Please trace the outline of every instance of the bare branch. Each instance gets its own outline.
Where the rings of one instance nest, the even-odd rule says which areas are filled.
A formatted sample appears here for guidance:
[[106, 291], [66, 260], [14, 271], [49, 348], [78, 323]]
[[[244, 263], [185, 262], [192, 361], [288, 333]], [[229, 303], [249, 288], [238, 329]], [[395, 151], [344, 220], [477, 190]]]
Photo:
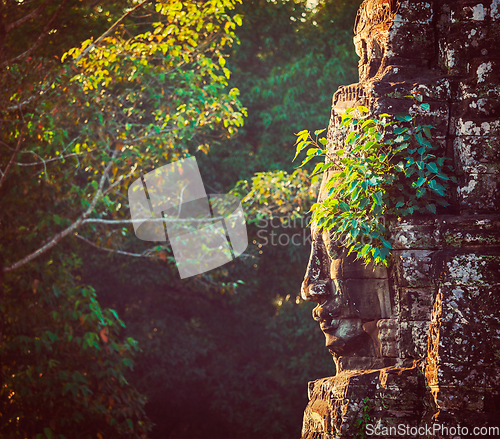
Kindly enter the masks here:
[[69, 0], [63, 0], [63, 1], [52, 17], [49, 21], [45, 26], [42, 32], [35, 43], [27, 50], [13, 59], [5, 61], [1, 66], [5, 66], [16, 62], [23, 58], [32, 54], [41, 44], [51, 29], [52, 25], [57, 18], [61, 10], [65, 7]]
[[101, 41], [115, 30], [122, 21], [137, 10], [142, 7], [147, 3], [151, 2], [153, 0], [145, 0], [133, 8], [127, 12], [119, 19], [103, 34], [93, 43], [88, 46], [76, 59], [76, 63], [83, 57], [87, 55], [89, 51], [96, 47]]
[[7, 33], [20, 26], [34, 17], [43, 11], [47, 5], [47, 4], [51, 2], [53, 0], [47, 0], [43, 3], [37, 8], [30, 13], [26, 15], [18, 20], [12, 23], [5, 26], [5, 29], [6, 33]]
[[6, 178], [8, 172], [21, 148], [23, 136], [23, 135], [22, 131], [19, 135], [18, 139], [18, 143], [10, 160], [5, 169], [2, 173], [2, 175], [0, 179], [0, 188], [1, 188]]
[[16, 162], [15, 164], [22, 167], [41, 165], [42, 163], [45, 167], [45, 164], [51, 162], [61, 160], [63, 160], [67, 158], [76, 156], [80, 156], [86, 153], [88, 151], [80, 153], [74, 153], [63, 156], [50, 158], [50, 159], [45, 160], [42, 158], [37, 154], [32, 151], [24, 151], [27, 153], [32, 153], [37, 155], [41, 160], [42, 161], [27, 163]]
[[6, 108], [5, 111], [7, 111], [20, 110], [33, 101], [37, 98], [41, 97], [42, 96], [49, 90], [50, 90], [54, 82], [51, 82], [47, 87], [36, 94], [33, 95], [29, 98], [22, 102], [12, 106]]
[[98, 187], [94, 196], [86, 211], [72, 224], [64, 230], [54, 236], [45, 244], [34, 252], [8, 267], [3, 268], [6, 273], [17, 269], [41, 255], [43, 254], [55, 246], [64, 238], [80, 227], [84, 220], [90, 215], [102, 194], [102, 190], [108, 174], [113, 164], [119, 150], [115, 150], [111, 159], [107, 165], [101, 177]]
[[131, 224], [138, 223], [140, 224], [146, 221], [151, 222], [179, 223], [211, 223], [215, 221], [225, 220], [229, 217], [217, 216], [219, 217], [202, 218], [198, 219], [192, 218], [172, 218], [164, 217], [160, 218], [142, 219], [118, 220], [105, 219], [97, 218], [88, 218], [83, 220], [81, 224], [88, 224], [92, 223], [117, 225], [124, 224]]
[[76, 233], [75, 232], [74, 236], [79, 239], [85, 242], [93, 247], [98, 249], [101, 250], [113, 253], [115, 253], [128, 256], [139, 257], [153, 258], [154, 259], [158, 258], [157, 256], [150, 254], [144, 254], [128, 252], [120, 250], [103, 247], [98, 245]]

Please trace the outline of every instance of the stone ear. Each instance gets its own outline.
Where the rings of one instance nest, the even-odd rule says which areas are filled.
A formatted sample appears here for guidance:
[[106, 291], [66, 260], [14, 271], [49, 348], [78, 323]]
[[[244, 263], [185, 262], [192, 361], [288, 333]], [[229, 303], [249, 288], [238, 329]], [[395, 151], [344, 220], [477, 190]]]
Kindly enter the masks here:
[[379, 337], [379, 329], [377, 325], [377, 320], [372, 320], [374, 321], [366, 322], [363, 325], [363, 330], [369, 334], [373, 342], [377, 358], [382, 356], [381, 351], [381, 343]]

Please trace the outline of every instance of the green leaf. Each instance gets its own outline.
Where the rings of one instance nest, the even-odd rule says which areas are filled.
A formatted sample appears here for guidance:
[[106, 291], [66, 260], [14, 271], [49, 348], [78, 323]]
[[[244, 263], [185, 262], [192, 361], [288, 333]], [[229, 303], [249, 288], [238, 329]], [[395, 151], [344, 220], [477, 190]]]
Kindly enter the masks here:
[[361, 255], [364, 256], [365, 256], [370, 252], [371, 248], [372, 247], [368, 244], [365, 244], [362, 249], [361, 251]]
[[303, 140], [297, 144], [296, 151], [296, 153], [293, 160], [295, 160], [299, 154], [304, 148], [310, 144], [310, 142]]
[[373, 196], [372, 196], [377, 205], [382, 205], [382, 201], [383, 195], [382, 191], [378, 191], [374, 193]]
[[430, 204], [426, 205], [426, 208], [431, 212], [435, 214], [436, 212], [436, 206], [433, 204]]
[[322, 130], [317, 130], [314, 132], [315, 136], [317, 136], [325, 131], [327, 129], [320, 129]]
[[392, 244], [390, 242], [383, 238], [381, 238], [381, 240], [384, 246], [389, 249], [392, 249]]
[[431, 171], [432, 172], [437, 174], [439, 171], [436, 165], [436, 163], [432, 162], [426, 164], [427, 169]]
[[347, 135], [347, 136], [345, 140], [346, 143], [349, 144], [353, 143], [357, 135], [356, 132], [352, 131]]
[[419, 177], [415, 183], [414, 181], [414, 187], [419, 187], [423, 185], [426, 181], [426, 178], [422, 177]]
[[350, 209], [348, 204], [343, 201], [340, 201], [339, 204], [341, 210], [345, 212], [348, 212]]
[[421, 105], [420, 103], [420, 108], [426, 111], [429, 111], [430, 109], [430, 104], [428, 103], [422, 103]]
[[394, 131], [395, 134], [398, 135], [402, 134], [408, 131], [408, 128], [406, 127], [398, 127], [400, 128], [395, 128]]

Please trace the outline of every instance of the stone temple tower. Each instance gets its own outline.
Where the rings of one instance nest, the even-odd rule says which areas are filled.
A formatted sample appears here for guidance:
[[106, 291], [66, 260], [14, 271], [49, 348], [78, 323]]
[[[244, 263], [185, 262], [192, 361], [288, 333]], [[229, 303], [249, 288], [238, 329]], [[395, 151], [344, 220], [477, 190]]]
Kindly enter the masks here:
[[[453, 188], [451, 207], [434, 215], [389, 219], [394, 247], [390, 268], [367, 267], [347, 256], [320, 230], [313, 228], [312, 252], [302, 288], [303, 299], [318, 302], [313, 314], [320, 323], [337, 367], [337, 375], [309, 383], [309, 401], [304, 414], [302, 438], [408, 437], [437, 438], [500, 437], [500, 0], [365, 0], [360, 7], [355, 25], [354, 43], [359, 57], [359, 83], [342, 87], [334, 94], [328, 136], [328, 146], [335, 148], [341, 115], [345, 109], [364, 105], [372, 114], [413, 112], [413, 102], [404, 96], [418, 93], [431, 107], [419, 116], [421, 122], [435, 126], [433, 142], [440, 146], [440, 154], [451, 158], [458, 183]], [[349, 314], [343, 311], [347, 303], [356, 304]], [[324, 182], [332, 176], [326, 172]]]

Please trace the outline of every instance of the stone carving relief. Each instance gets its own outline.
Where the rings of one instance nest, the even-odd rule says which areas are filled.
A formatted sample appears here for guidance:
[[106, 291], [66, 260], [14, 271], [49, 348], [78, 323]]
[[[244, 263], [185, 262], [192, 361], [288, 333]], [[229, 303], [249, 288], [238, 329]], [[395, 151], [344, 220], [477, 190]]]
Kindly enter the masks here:
[[360, 82], [375, 77], [385, 66], [387, 59], [387, 47], [389, 31], [394, 19], [395, 14], [399, 5], [397, 0], [370, 0], [362, 3], [358, 11], [354, 27], [354, 43], [356, 52], [359, 57], [359, 76]]
[[[318, 303], [312, 314], [325, 336], [325, 343], [335, 362], [336, 374], [309, 384], [309, 403], [304, 413], [303, 438], [359, 438], [361, 414], [368, 412], [373, 425], [454, 426], [460, 423], [471, 430], [475, 426], [498, 427], [500, 433], [500, 188], [500, 0], [365, 0], [360, 7], [355, 25], [354, 43], [359, 57], [359, 83], [342, 87], [334, 94], [327, 137], [329, 148], [338, 148], [340, 116], [346, 108], [364, 105], [374, 114], [412, 111], [412, 101], [404, 97], [414, 92], [420, 93], [431, 109], [420, 117], [420, 122], [435, 125], [434, 142], [440, 146], [439, 154], [452, 158], [458, 182], [450, 210], [431, 216], [388, 220], [392, 234], [393, 254], [391, 268], [368, 267], [346, 255], [344, 250], [325, 233], [313, 227], [311, 256], [301, 288], [302, 299]], [[332, 175], [327, 171], [323, 178], [323, 185]], [[436, 433], [425, 437], [451, 437]], [[320, 188], [319, 199], [326, 195]], [[402, 436], [385, 434], [386, 438]]]

